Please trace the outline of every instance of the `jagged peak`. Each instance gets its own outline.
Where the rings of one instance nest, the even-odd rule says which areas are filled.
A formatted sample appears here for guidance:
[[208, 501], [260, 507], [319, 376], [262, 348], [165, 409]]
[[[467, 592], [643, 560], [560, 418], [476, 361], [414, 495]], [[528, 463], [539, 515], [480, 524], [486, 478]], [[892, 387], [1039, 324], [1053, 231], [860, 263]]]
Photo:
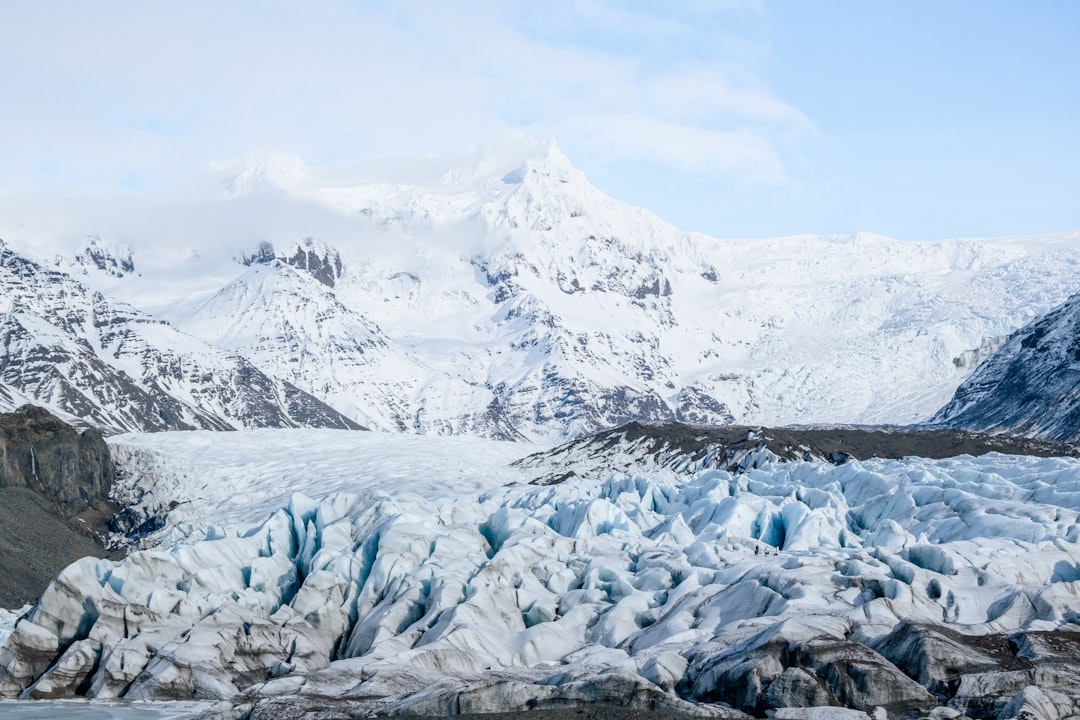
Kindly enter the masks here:
[[82, 249], [76, 256], [76, 260], [85, 263], [93, 263], [98, 269], [116, 277], [120, 277], [135, 272], [135, 266], [133, 258], [133, 251], [129, 245], [104, 241], [99, 235], [93, 234], [88, 236]]
[[570, 183], [576, 181], [584, 181], [584, 174], [573, 165], [570, 160], [561, 150], [554, 139], [550, 139], [542, 143], [542, 149], [524, 160], [520, 165], [503, 176], [502, 181], [507, 184], [533, 184], [539, 181], [553, 181], [561, 183]]
[[280, 262], [306, 272], [320, 282], [329, 287], [334, 287], [344, 270], [344, 266], [339, 253], [335, 248], [313, 237], [308, 237], [277, 248], [271, 242], [262, 241], [250, 255], [246, 253], [236, 259], [245, 266], [264, 265]]

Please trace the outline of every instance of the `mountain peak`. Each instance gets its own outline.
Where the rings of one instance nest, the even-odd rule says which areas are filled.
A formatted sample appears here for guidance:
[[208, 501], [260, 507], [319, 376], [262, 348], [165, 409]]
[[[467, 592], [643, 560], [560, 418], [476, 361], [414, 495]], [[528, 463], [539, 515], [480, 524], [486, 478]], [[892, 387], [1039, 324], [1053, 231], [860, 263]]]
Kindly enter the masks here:
[[128, 246], [104, 241], [98, 234], [92, 234], [87, 236], [82, 248], [74, 257], [74, 261], [86, 270], [95, 269], [108, 275], [119, 278], [135, 272], [132, 249]]
[[539, 153], [532, 155], [526, 159], [520, 165], [502, 177], [503, 182], [509, 184], [534, 184], [544, 180], [562, 183], [568, 183], [578, 180], [584, 181], [584, 175], [581, 171], [574, 167], [569, 159], [560, 149], [554, 140], [549, 140], [543, 143], [543, 148]]
[[320, 282], [329, 287], [333, 287], [341, 276], [344, 268], [339, 252], [334, 248], [313, 237], [309, 237], [278, 248], [268, 242], [261, 242], [252, 254], [243, 254], [238, 261], [247, 266], [280, 262], [307, 272]]

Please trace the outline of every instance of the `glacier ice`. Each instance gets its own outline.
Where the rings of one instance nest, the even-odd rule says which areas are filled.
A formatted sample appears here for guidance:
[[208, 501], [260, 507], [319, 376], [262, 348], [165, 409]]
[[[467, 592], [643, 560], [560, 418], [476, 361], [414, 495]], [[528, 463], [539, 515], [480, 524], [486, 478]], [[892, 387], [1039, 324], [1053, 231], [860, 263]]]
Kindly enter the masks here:
[[[121, 561], [85, 559], [65, 569], [0, 646], [0, 693], [30, 698], [79, 693], [98, 698], [230, 700], [267, 719], [337, 701], [367, 712], [436, 714], [530, 708], [599, 700], [739, 716], [729, 705], [756, 712], [787, 707], [782, 717], [845, 717], [795, 712], [791, 704], [816, 699], [870, 713], [933, 707], [943, 701], [929, 690], [953, 677], [945, 666], [963, 657], [969, 670], [954, 694], [972, 706], [996, 682], [993, 710], [1062, 707], [1060, 687], [1080, 678], [1056, 656], [1051, 631], [1076, 629], [1080, 604], [1080, 460], [1013, 456], [851, 461], [841, 464], [766, 461], [741, 473], [701, 468], [620, 470], [552, 485], [528, 484], [536, 472], [510, 464], [530, 448], [470, 438], [440, 438], [308, 430], [170, 433], [113, 438], [127, 500], [168, 521]], [[1019, 655], [1041, 670], [991, 671], [985, 653], [954, 649], [959, 636], [998, 637], [1018, 637]], [[913, 645], [928, 648], [921, 666], [904, 665]]]

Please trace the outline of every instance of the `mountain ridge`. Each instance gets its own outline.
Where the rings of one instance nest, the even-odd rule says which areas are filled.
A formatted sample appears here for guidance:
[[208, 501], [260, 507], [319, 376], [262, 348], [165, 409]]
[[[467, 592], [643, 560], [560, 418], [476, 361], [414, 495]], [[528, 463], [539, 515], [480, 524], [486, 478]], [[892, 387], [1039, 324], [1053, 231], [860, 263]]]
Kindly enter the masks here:
[[1075, 294], [1057, 307], [1036, 318], [1006, 338], [998, 350], [983, 361], [960, 386], [953, 397], [931, 420], [930, 424], [993, 432], [1020, 434], [1038, 438], [1068, 442], [1080, 441], [1080, 325], [1080, 294]]
[[59, 270], [46, 268], [0, 245], [0, 283], [6, 303], [0, 316], [0, 383], [11, 390], [0, 394], [0, 402], [22, 404], [28, 398], [108, 432], [204, 428], [223, 430], [249, 426], [291, 427], [309, 423], [355, 429], [361, 427], [289, 383], [266, 376], [239, 355], [227, 354], [177, 330], [165, 322], [89, 288]]
[[[280, 376], [358, 423], [387, 431], [476, 434], [552, 444], [632, 420], [781, 425], [815, 423], [906, 424], [931, 418], [996, 341], [1067, 298], [1080, 265], [1080, 233], [998, 239], [903, 242], [869, 234], [729, 241], [681, 231], [646, 210], [625, 205], [595, 189], [554, 144], [504, 138], [503, 144], [451, 159], [381, 160], [346, 168], [314, 168], [294, 159], [256, 158], [227, 177], [208, 213], [221, 223], [173, 245], [157, 238], [157, 229], [141, 237], [100, 235], [98, 245], [116, 249], [138, 271], [122, 273], [61, 260], [57, 268], [79, 268], [81, 282], [250, 361], [263, 373]], [[258, 290], [272, 276], [274, 293]]]

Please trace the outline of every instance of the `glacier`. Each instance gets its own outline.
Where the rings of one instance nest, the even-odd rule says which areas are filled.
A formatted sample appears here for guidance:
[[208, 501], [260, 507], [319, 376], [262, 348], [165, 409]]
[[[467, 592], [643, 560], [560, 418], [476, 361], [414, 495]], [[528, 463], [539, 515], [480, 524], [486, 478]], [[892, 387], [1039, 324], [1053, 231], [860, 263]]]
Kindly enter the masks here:
[[[705, 455], [657, 465], [642, 463], [633, 442], [566, 447], [556, 460], [587, 471], [551, 484], [542, 448], [480, 439], [306, 429], [200, 432], [116, 436], [109, 441], [121, 469], [116, 497], [162, 522], [121, 560], [84, 559], [66, 568], [15, 625], [0, 649], [0, 694], [43, 699], [78, 694], [98, 699], [227, 701], [232, 710], [206, 717], [336, 717], [346, 714], [442, 714], [521, 710], [599, 702], [727, 717], [902, 717], [914, 711], [937, 717], [1051, 717], [1080, 711], [1080, 679], [1073, 656], [1080, 647], [1080, 459], [989, 454], [978, 457], [783, 461], [763, 447], [736, 472], [718, 467]], [[810, 705], [844, 705], [850, 715], [811, 713]]]

